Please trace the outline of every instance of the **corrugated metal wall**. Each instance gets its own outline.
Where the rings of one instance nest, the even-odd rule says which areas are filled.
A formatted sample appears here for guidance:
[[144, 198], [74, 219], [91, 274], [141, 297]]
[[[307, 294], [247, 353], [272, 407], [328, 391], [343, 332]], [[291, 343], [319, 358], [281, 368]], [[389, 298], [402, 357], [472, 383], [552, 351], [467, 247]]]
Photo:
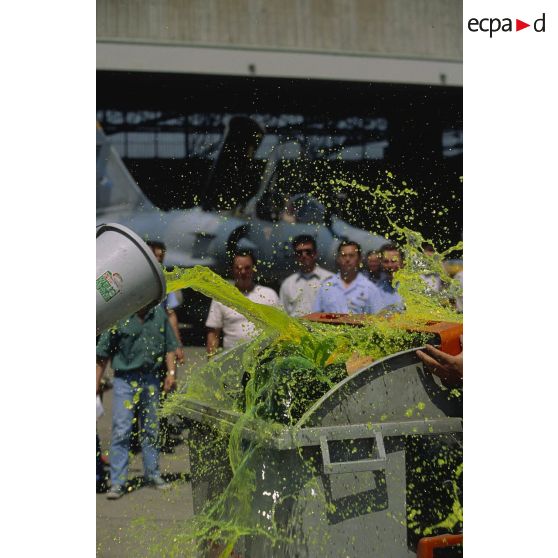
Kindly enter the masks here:
[[97, 0], [97, 39], [137, 42], [142, 41], [163, 44], [178, 44], [300, 50], [322, 52], [358, 53], [382, 56], [394, 56], [462, 61], [462, 0]]

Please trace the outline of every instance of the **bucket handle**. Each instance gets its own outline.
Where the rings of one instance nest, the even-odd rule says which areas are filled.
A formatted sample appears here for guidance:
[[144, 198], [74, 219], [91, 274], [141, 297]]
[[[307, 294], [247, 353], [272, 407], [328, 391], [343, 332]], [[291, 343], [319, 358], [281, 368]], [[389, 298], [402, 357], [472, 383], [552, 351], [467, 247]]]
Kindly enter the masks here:
[[324, 473], [329, 475], [330, 474], [349, 473], [371, 471], [381, 470], [385, 469], [387, 463], [387, 459], [383, 439], [382, 432], [376, 430], [373, 434], [376, 442], [376, 446], [378, 457], [369, 459], [350, 461], [331, 462], [328, 441], [325, 435], [320, 437], [320, 443]]

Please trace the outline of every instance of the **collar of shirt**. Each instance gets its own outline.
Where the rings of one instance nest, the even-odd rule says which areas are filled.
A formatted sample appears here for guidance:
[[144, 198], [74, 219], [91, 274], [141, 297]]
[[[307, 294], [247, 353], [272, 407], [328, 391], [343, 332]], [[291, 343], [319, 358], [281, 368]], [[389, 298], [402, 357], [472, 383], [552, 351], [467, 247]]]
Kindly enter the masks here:
[[133, 327], [138, 326], [141, 328], [145, 323], [150, 321], [155, 318], [156, 311], [156, 307], [153, 307], [141, 318], [135, 313], [129, 317], [122, 320], [119, 324], [120, 329], [128, 327]]
[[327, 282], [331, 281], [332, 283], [346, 291], [350, 290], [356, 287], [371, 283], [366, 277], [359, 272], [354, 280], [346, 287], [344, 282], [341, 277], [339, 272], [334, 275], [325, 281]]
[[392, 293], [396, 292], [398, 284], [393, 285], [388, 276], [384, 276], [377, 284], [377, 286], [386, 292], [391, 294]]
[[[144, 315], [143, 320], [146, 321], [154, 318], [155, 316], [157, 306], [155, 306], [152, 308]], [[139, 318], [136, 313], [135, 315]]]
[[296, 281], [300, 281], [298, 280], [303, 279], [306, 281], [308, 281], [314, 278], [318, 279], [319, 280], [320, 278], [317, 272], [317, 268], [315, 268], [312, 272], [308, 273], [304, 273], [300, 270], [297, 274]]

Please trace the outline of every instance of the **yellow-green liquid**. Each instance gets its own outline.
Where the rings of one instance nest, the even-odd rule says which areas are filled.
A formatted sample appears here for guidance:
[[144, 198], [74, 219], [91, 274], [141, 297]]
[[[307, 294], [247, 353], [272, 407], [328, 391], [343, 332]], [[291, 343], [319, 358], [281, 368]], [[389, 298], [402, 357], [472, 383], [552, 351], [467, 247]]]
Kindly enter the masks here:
[[[405, 266], [394, 276], [405, 305], [405, 312], [385, 312], [383, 316], [371, 316], [365, 327], [334, 326], [306, 322], [289, 317], [279, 309], [251, 302], [232, 285], [205, 267], [197, 266], [191, 269], [176, 269], [165, 273], [168, 292], [191, 288], [238, 311], [259, 328], [261, 334], [243, 350], [241, 356], [235, 355], [236, 366], [222, 366], [219, 357], [192, 375], [186, 389], [172, 397], [164, 409], [164, 414], [180, 413], [181, 403], [191, 398], [215, 408], [228, 410], [238, 413], [239, 418], [232, 432], [215, 432], [211, 444], [221, 445], [229, 461], [231, 480], [219, 496], [208, 502], [203, 512], [177, 530], [167, 532], [165, 548], [152, 550], [170, 556], [195, 556], [197, 552], [211, 547], [219, 551], [214, 555], [229, 556], [240, 539], [247, 536], [264, 536], [274, 545], [288, 544], [296, 538], [295, 529], [280, 528], [272, 516], [265, 521], [255, 520], [251, 510], [255, 487], [255, 475], [261, 473], [258, 458], [266, 441], [282, 426], [272, 422], [259, 428], [260, 439], [249, 444], [242, 441], [241, 429], [261, 413], [261, 395], [267, 390], [274, 389], [276, 378], [258, 379], [262, 365], [268, 357], [297, 358], [318, 374], [328, 366], [346, 362], [351, 355], [371, 356], [375, 359], [423, 344], [427, 337], [407, 331], [410, 326], [423, 324], [433, 320], [461, 322], [463, 317], [453, 308], [452, 299], [461, 294], [461, 286], [446, 274], [441, 261], [454, 250], [462, 250], [462, 244], [433, 257], [422, 254], [423, 236], [392, 220], [392, 236], [404, 242]], [[427, 535], [441, 528], [451, 530], [462, 523], [462, 512], [457, 492], [457, 484], [461, 475], [462, 465], [457, 465], [451, 487], [454, 502], [451, 512], [426, 528], [416, 519], [427, 510], [409, 509], [407, 518], [393, 518], [405, 522], [420, 535]], [[380, 203], [388, 216], [395, 213], [398, 198], [405, 199], [414, 193], [405, 187], [395, 194], [378, 186], [375, 191], [356, 183], [335, 182], [336, 186], [370, 191], [375, 203]], [[421, 276], [426, 272], [438, 274], [446, 286], [442, 293], [432, 293]], [[305, 460], [303, 451], [298, 451], [300, 475], [312, 480], [316, 464]], [[313, 394], [306, 396], [304, 383], [300, 382], [296, 396], [305, 404], [311, 406]], [[233, 387], [238, 381], [238, 369], [246, 373], [247, 385]], [[209, 454], [206, 447], [190, 449]], [[308, 479], [305, 494], [310, 490], [313, 481]], [[297, 497], [296, 493], [289, 495], [288, 491], [280, 497]], [[420, 403], [411, 412], [420, 414]], [[324, 509], [332, 505], [324, 501]], [[420, 478], [421, 466], [416, 471]], [[291, 523], [301, 518], [293, 517]]]

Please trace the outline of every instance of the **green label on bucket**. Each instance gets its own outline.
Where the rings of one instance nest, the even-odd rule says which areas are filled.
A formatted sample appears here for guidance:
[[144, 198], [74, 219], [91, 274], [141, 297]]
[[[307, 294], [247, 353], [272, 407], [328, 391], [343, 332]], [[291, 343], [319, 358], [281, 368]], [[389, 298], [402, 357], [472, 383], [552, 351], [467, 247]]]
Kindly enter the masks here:
[[114, 274], [108, 271], [96, 279], [96, 288], [99, 292], [105, 301], [106, 303], [111, 299], [122, 290], [120, 284], [121, 284], [122, 280], [121, 276], [117, 273]]

